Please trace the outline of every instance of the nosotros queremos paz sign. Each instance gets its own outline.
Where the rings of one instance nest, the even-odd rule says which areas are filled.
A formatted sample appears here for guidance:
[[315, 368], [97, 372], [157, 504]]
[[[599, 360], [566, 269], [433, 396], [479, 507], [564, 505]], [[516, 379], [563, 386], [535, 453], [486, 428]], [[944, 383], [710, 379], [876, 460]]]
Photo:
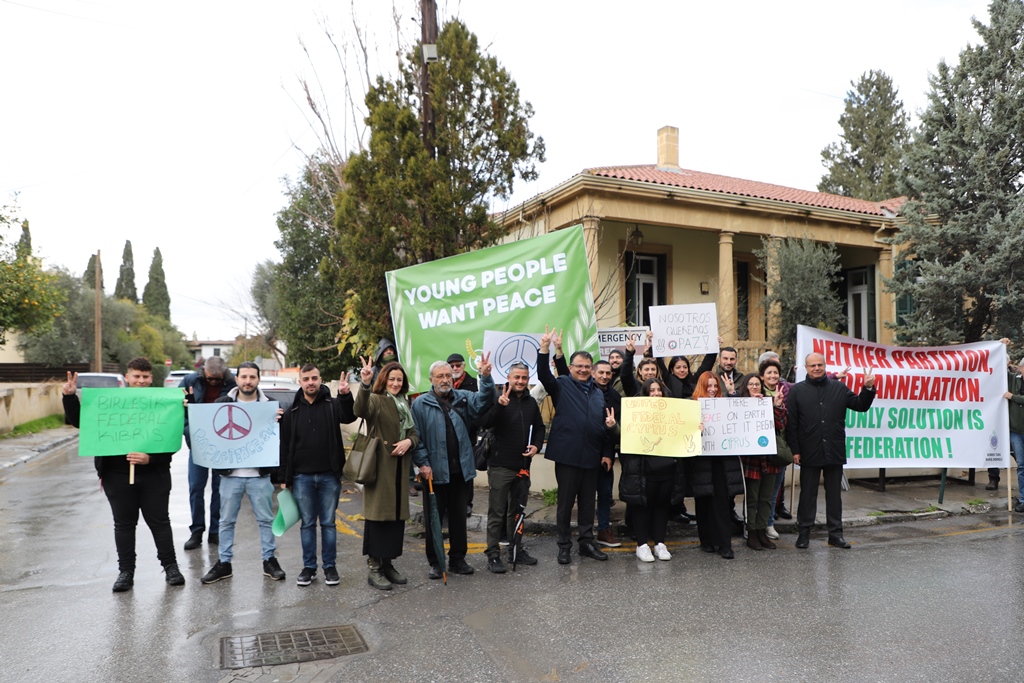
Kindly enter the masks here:
[[971, 468], [1006, 467], [1009, 463], [1009, 424], [1007, 402], [1003, 395], [1007, 389], [1007, 355], [1005, 346], [997, 341], [941, 347], [894, 347], [851, 338], [803, 326], [797, 326], [797, 379], [804, 379], [806, 354], [819, 352], [824, 358], [828, 373], [851, 369], [843, 381], [855, 394], [861, 392], [865, 368], [872, 368], [875, 378], [875, 399], [866, 413], [846, 412], [846, 468]]
[[[598, 355], [597, 324], [582, 227], [578, 226], [539, 236], [387, 272], [386, 276], [397, 349], [400, 361], [406, 369], [413, 392], [429, 390], [429, 366], [458, 352], [467, 358], [467, 370], [476, 375], [476, 365], [485, 350], [492, 353], [492, 363], [514, 362], [512, 349], [484, 349], [484, 331], [531, 334], [543, 333], [547, 325], [563, 331], [563, 347], [567, 356], [580, 349]], [[519, 348], [528, 347], [522, 340], [510, 339], [509, 344]]]
[[79, 456], [99, 456], [124, 455], [131, 452], [152, 453], [177, 452], [181, 447], [184, 422], [183, 391], [177, 388], [83, 388], [81, 398]]

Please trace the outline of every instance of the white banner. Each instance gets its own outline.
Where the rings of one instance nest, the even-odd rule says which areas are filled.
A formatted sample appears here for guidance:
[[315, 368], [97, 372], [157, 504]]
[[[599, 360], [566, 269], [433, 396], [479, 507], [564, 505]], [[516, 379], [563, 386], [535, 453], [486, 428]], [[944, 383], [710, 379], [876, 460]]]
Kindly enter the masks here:
[[277, 467], [279, 463], [279, 451], [280, 435], [276, 416], [279, 405], [275, 400], [262, 402], [195, 404], [188, 404], [188, 413], [192, 445], [192, 460], [196, 465], [218, 469]]
[[[511, 365], [517, 362], [525, 363], [530, 368], [530, 384], [537, 384], [537, 354], [539, 350], [542, 334], [531, 334], [516, 332], [507, 332], [484, 330], [484, 349], [490, 351], [491, 355], [490, 360], [493, 366], [492, 377], [496, 384], [507, 384], [507, 374]], [[553, 358], [555, 350], [552, 343], [550, 350], [549, 360]]]
[[687, 356], [698, 354], [718, 353], [718, 336], [719, 338], [716, 304], [697, 304], [654, 306], [649, 307], [651, 328], [654, 334], [653, 343], [653, 353], [655, 357]]
[[608, 360], [608, 354], [615, 349], [625, 354], [625, 348], [628, 341], [632, 339], [635, 345], [634, 356], [634, 367], [643, 357], [643, 352], [646, 342], [644, 337], [649, 327], [625, 327], [621, 328], [598, 328], [599, 351], [601, 359]]
[[853, 391], [859, 393], [863, 384], [863, 370], [868, 367], [874, 370], [876, 397], [867, 413], [847, 412], [846, 424], [847, 468], [953, 468], [1007, 467], [1009, 463], [1009, 430], [1007, 405], [1003, 395], [1007, 389], [1007, 353], [1001, 342], [982, 342], [944, 347], [891, 347], [798, 325], [796, 351], [798, 380], [806, 375], [804, 359], [810, 352], [823, 354], [828, 373], [851, 368], [844, 382]]
[[777, 453], [773, 408], [771, 398], [730, 398], [699, 399], [704, 429], [702, 437], [702, 454], [730, 456], [741, 455], [773, 455]]

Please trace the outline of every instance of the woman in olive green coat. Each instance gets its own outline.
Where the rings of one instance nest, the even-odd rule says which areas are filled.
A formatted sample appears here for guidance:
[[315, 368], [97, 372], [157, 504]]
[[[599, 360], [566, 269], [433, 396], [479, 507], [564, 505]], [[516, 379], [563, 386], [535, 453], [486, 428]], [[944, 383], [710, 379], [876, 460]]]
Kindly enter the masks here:
[[368, 360], [364, 360], [361, 376], [361, 386], [354, 403], [354, 414], [366, 420], [366, 435], [380, 439], [377, 454], [377, 477], [374, 484], [363, 486], [363, 513], [365, 520], [363, 552], [368, 558], [368, 584], [382, 590], [390, 590], [393, 584], [404, 584], [408, 581], [392, 564], [393, 560], [402, 554], [405, 522], [410, 517], [407, 483], [407, 474], [410, 469], [411, 452], [419, 442], [406, 395], [409, 387], [405, 371], [398, 362], [387, 363], [380, 371], [371, 390], [370, 383], [373, 377], [373, 369]]

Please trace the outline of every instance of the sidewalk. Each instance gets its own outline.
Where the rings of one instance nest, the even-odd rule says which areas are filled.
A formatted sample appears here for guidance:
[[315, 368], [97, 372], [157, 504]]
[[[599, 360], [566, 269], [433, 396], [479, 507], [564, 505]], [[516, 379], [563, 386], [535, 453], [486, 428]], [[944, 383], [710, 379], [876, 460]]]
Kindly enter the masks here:
[[8, 438], [0, 440], [0, 474], [9, 474], [9, 468], [22, 464], [38, 456], [77, 439], [79, 431], [73, 427], [66, 425], [56, 429], [47, 430], [37, 433]]
[[[1000, 490], [994, 491], [984, 490], [988, 480], [984, 469], [978, 472], [974, 487], [948, 478], [942, 504], [938, 502], [940, 479], [887, 479], [886, 489], [883, 493], [853, 483], [843, 494], [843, 524], [847, 528], [921, 520], [968, 514], [977, 514], [1007, 509], [1006, 479], [1016, 482], [1016, 470], [1002, 471]], [[531, 491], [524, 531], [529, 534], [552, 534], [556, 532], [556, 509], [554, 505], [546, 506], [541, 496]], [[475, 495], [474, 513], [467, 524], [469, 531], [484, 531], [486, 524], [487, 491], [479, 488]], [[791, 486], [786, 486], [786, 504], [794, 513], [794, 520], [776, 520], [775, 527], [780, 533], [797, 533], [795, 509], [799, 496], [799, 485], [796, 490], [796, 497], [790, 506]], [[611, 509], [612, 525], [617, 534], [621, 533], [626, 506], [616, 499]], [[669, 523], [669, 535], [696, 535], [696, 524]], [[823, 485], [819, 489], [816, 528], [825, 529]], [[419, 498], [413, 498], [411, 511], [414, 521], [422, 523], [422, 506]], [[736, 511], [741, 517], [744, 513], [742, 496], [737, 496]], [[692, 499], [686, 500], [689, 513], [694, 512]], [[573, 526], [577, 522], [573, 509]], [[974, 505], [968, 501], [983, 501]]]
[[[843, 494], [843, 512], [844, 526], [849, 528], [939, 518], [954, 515], [973, 514], [1007, 509], [1007, 481], [1016, 482], [1015, 470], [1002, 471], [1001, 486], [997, 491], [985, 491], [986, 473], [979, 470], [974, 487], [948, 479], [943, 502], [938, 503], [939, 479], [887, 479], [886, 491], [880, 492], [853, 483]], [[68, 426], [42, 432], [0, 440], [0, 475], [11, 474], [12, 468], [77, 439], [78, 429]], [[555, 534], [555, 506], [546, 506], [538, 492], [533, 492], [527, 508], [526, 532], [532, 534]], [[483, 532], [486, 524], [487, 491], [481, 488], [476, 491], [474, 513], [468, 521], [468, 530]], [[616, 500], [611, 509], [612, 526], [618, 531], [622, 525], [626, 505]], [[695, 524], [683, 525], [671, 522], [668, 531], [673, 535], [695, 535]], [[411, 500], [412, 520], [422, 524], [422, 505], [419, 496]], [[795, 520], [776, 520], [776, 529], [781, 532], [797, 533]], [[819, 488], [817, 526], [824, 528], [824, 490]], [[795, 512], [795, 504], [790, 506], [791, 487], [786, 487], [786, 503]], [[742, 497], [737, 498], [737, 514], [743, 515]], [[693, 512], [692, 499], [687, 499], [688, 509]], [[969, 503], [979, 500], [980, 504]]]

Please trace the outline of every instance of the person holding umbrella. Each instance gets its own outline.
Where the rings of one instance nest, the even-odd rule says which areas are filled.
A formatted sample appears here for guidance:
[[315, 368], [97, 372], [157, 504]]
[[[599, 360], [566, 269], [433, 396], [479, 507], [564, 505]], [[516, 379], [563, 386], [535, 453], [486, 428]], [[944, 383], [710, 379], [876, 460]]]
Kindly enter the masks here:
[[[431, 391], [420, 395], [412, 405], [412, 415], [420, 440], [413, 452], [413, 461], [418, 467], [422, 478], [429, 481], [434, 495], [428, 498], [437, 505], [431, 507], [439, 519], [448, 518], [450, 547], [449, 566], [453, 573], [467, 575], [475, 572], [465, 559], [468, 546], [466, 516], [466, 482], [474, 478], [476, 473], [473, 445], [469, 438], [469, 425], [493, 406], [495, 398], [494, 384], [491, 374], [490, 353], [485, 353], [478, 366], [479, 390], [474, 393], [453, 388], [452, 368], [446, 361], [436, 361], [429, 368]], [[434, 544], [436, 534], [431, 524], [427, 529], [426, 557], [430, 565], [428, 578], [441, 580], [445, 573]]]
[[[492, 428], [495, 438], [495, 447], [488, 461], [489, 501], [487, 523], [487, 544], [485, 552], [488, 558], [488, 570], [494, 573], [505, 573], [506, 569], [500, 555], [499, 543], [503, 524], [507, 524], [508, 539], [514, 539], [516, 516], [529, 491], [528, 474], [531, 460], [539, 451], [543, 443], [545, 430], [539, 406], [528, 390], [529, 368], [524, 363], [518, 362], [510, 366], [507, 375], [507, 383], [500, 392], [496, 403], [481, 419], [480, 428]], [[522, 548], [520, 532], [520, 546], [511, 545], [509, 552], [510, 561], [534, 566], [538, 562]], [[526, 475], [518, 476], [525, 469]]]
[[375, 454], [377, 477], [374, 483], [363, 485], [363, 513], [365, 520], [363, 554], [367, 556], [369, 585], [380, 590], [391, 590], [394, 585], [405, 585], [408, 579], [394, 567], [393, 560], [402, 554], [405, 522], [410, 516], [406, 480], [411, 461], [411, 453], [419, 441], [407, 396], [409, 385], [404, 368], [393, 360], [382, 367], [371, 390], [374, 368], [370, 360], [361, 357], [363, 364], [360, 377], [361, 385], [353, 406], [355, 416], [365, 419], [368, 436], [379, 438], [378, 448]]

